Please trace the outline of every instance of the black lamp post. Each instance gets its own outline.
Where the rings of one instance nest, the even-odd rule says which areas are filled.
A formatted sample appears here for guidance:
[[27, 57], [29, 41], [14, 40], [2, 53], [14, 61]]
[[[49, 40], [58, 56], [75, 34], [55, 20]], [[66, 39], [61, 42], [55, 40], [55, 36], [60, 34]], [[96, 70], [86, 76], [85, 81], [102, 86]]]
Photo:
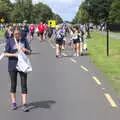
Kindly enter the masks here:
[[[90, 25], [89, 27], [90, 22], [90, 18], [89, 14], [88, 14], [88, 22], [87, 26], [88, 30], [87, 28], [88, 36], [86, 37], [90, 38]], [[89, 11], [90, 9], [89, 10], [90, 5], [89, 1], [87, 5], [88, 9], [88, 13], [89, 13]]]
[[107, 56], [109, 56], [109, 22], [107, 21], [106, 23], [107, 27], [106, 25], [107, 29]]

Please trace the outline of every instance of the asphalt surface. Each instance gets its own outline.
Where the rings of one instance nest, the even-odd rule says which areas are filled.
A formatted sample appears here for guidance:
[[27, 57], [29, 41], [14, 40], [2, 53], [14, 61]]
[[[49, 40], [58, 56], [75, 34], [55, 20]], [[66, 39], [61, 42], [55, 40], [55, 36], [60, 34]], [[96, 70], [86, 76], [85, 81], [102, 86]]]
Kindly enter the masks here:
[[[72, 57], [72, 49], [68, 50], [70, 51], [65, 50], [64, 53], [67, 57], [57, 58], [55, 56], [55, 43], [52, 41], [47, 41], [41, 42], [37, 40], [32, 41], [31, 45], [33, 50], [31, 57], [30, 57], [33, 68], [33, 72], [28, 75], [29, 103], [30, 113], [23, 113], [20, 108], [16, 111], [11, 111], [9, 105], [9, 82], [10, 84], [9, 76], [7, 70], [7, 58], [4, 58], [0, 63], [0, 74], [1, 78], [0, 83], [0, 93], [1, 97], [0, 104], [0, 119], [3, 120], [119, 120], [120, 116], [120, 110], [117, 96], [115, 92], [106, 80], [104, 75], [92, 64], [88, 56]], [[20, 82], [18, 82], [18, 93], [17, 98], [18, 105], [20, 105]], [[18, 81], [20, 81], [19, 78], [18, 76]]]
[[[116, 34], [110, 32], [109, 34], [110, 38], [113, 38], [117, 40], [120, 40], [120, 35], [116, 35]], [[101, 34], [106, 35], [108, 34], [105, 32], [100, 32]]]

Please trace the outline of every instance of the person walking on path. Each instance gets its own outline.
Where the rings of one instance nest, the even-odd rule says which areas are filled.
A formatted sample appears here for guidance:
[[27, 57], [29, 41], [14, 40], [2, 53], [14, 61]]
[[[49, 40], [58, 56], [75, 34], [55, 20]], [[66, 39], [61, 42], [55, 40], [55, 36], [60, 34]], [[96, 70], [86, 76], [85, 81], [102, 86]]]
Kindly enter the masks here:
[[79, 29], [75, 27], [73, 28], [73, 32], [71, 33], [73, 42], [74, 44], [75, 54], [72, 56], [80, 56], [80, 36]]
[[38, 25], [38, 29], [40, 34], [40, 40], [43, 40], [44, 38], [44, 36], [45, 28], [43, 23], [42, 23]]
[[30, 43], [32, 39], [33, 41], [34, 36], [35, 28], [34, 24], [32, 24], [29, 26], [29, 30], [30, 36], [31, 38], [29, 39], [31, 39], [30, 41]]
[[21, 27], [21, 34], [23, 39], [27, 39], [27, 36], [29, 32], [29, 30], [28, 26], [24, 23], [23, 24]]
[[[17, 80], [17, 76], [18, 72], [20, 74], [21, 82], [21, 91], [22, 105], [22, 109], [24, 112], [28, 112], [29, 111], [27, 103], [27, 95], [28, 91], [27, 88], [27, 73], [19, 72], [16, 68], [18, 60], [17, 55], [18, 50], [21, 49], [24, 53], [29, 54], [30, 54], [30, 49], [29, 51], [28, 43], [26, 46], [25, 40], [22, 40], [21, 33], [19, 29], [18, 28], [14, 28], [13, 33], [13, 38], [11, 38], [6, 41], [5, 52], [5, 56], [8, 57], [8, 71], [10, 76], [11, 84], [10, 92], [11, 102], [11, 109], [13, 110], [17, 110], [16, 96]], [[15, 40], [15, 38], [18, 43], [18, 45], [16, 45]]]

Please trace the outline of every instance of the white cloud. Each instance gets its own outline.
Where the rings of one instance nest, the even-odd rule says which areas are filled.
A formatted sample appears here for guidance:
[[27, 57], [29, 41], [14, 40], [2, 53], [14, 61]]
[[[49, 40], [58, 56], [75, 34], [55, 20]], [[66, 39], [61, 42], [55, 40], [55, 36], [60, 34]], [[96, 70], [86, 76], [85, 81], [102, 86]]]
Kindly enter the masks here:
[[50, 6], [52, 8], [53, 12], [58, 13], [63, 19], [68, 20], [72, 20], [73, 19], [75, 15], [78, 10], [79, 6], [83, 0], [36, 0], [39, 2], [43, 2]]
[[[85, 1], [83, 0], [33, 0], [33, 4], [34, 3], [42, 2], [50, 6], [53, 12], [57, 13], [58, 14], [65, 20], [72, 20], [73, 19], [75, 15], [78, 10], [79, 6], [82, 1]], [[13, 1], [15, 0], [10, 0]]]

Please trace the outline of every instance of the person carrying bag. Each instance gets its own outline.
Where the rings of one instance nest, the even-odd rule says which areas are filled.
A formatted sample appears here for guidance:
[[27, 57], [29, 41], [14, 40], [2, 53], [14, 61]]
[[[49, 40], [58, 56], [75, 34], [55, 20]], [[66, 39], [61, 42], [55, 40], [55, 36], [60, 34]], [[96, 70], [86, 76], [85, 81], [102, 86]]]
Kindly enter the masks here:
[[32, 67], [30, 61], [28, 57], [23, 51], [21, 51], [23, 50], [18, 48], [22, 48], [21, 43], [20, 45], [20, 41], [19, 44], [15, 38], [15, 42], [18, 49], [18, 60], [17, 65], [16, 67], [18, 71], [26, 73], [32, 72]]
[[17, 110], [16, 95], [17, 81], [17, 77], [18, 73], [19, 73], [21, 80], [21, 96], [22, 106], [22, 110], [25, 112], [29, 112], [28, 106], [27, 103], [27, 97], [28, 93], [27, 84], [27, 73], [30, 71], [32, 71], [32, 68], [29, 62], [29, 60], [27, 56], [28, 53], [28, 56], [31, 52], [29, 48], [30, 48], [28, 43], [27, 43], [26, 39], [20, 39], [22, 38], [20, 29], [18, 28], [14, 28], [13, 33], [13, 38], [9, 38], [6, 42], [4, 55], [7, 57], [8, 57], [8, 70], [11, 82], [9, 83], [11, 83], [10, 87], [11, 85], [10, 91], [11, 105], [11, 109], [13, 110]]

